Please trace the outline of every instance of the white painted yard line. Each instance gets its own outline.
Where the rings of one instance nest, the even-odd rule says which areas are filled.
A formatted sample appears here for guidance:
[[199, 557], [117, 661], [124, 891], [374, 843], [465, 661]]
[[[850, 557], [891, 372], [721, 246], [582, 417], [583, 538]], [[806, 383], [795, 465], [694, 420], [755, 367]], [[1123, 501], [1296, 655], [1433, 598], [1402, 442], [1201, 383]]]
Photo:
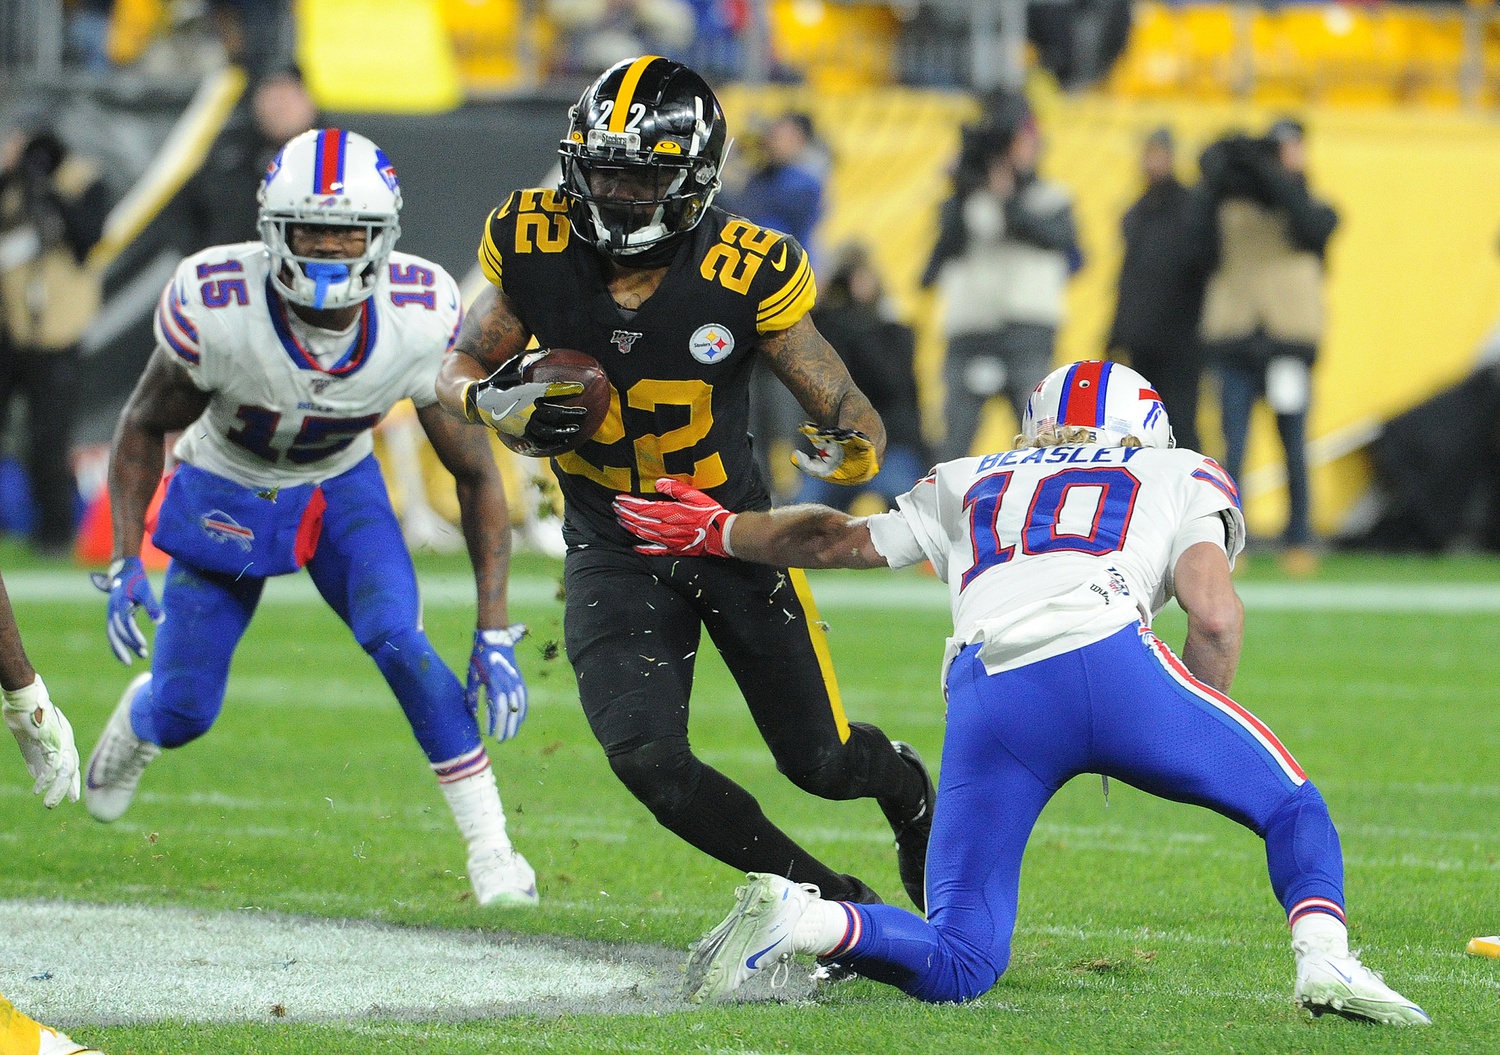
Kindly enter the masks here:
[[411, 1017], [453, 1019], [485, 1016], [558, 1002], [575, 1006], [613, 1002], [640, 985], [655, 999], [636, 998], [637, 1010], [662, 1009], [679, 983], [662, 968], [669, 953], [652, 949], [650, 965], [621, 946], [587, 948], [580, 943], [510, 940], [498, 935], [295, 917], [256, 911], [220, 912], [158, 907], [77, 905], [57, 902], [0, 901], [0, 991], [38, 1017], [62, 1024], [157, 1021], [163, 1019], [218, 1022]]
[[[1251, 583], [1238, 584], [1237, 589], [1249, 609], [1280, 610], [1453, 614], [1500, 613], [1500, 583]], [[815, 574], [812, 579], [818, 604], [829, 608], [943, 610], [948, 608], [947, 586], [935, 580], [902, 576], [829, 577]], [[91, 586], [84, 571], [22, 570], [5, 574], [5, 582], [13, 600], [31, 603], [97, 601], [103, 609], [103, 596]], [[424, 604], [435, 607], [461, 607], [473, 605], [474, 581], [465, 574], [425, 575], [421, 581]], [[267, 586], [262, 605], [323, 603], [308, 577], [300, 574], [275, 579]], [[556, 604], [557, 579], [524, 574], [511, 579], [510, 598], [519, 604]]]

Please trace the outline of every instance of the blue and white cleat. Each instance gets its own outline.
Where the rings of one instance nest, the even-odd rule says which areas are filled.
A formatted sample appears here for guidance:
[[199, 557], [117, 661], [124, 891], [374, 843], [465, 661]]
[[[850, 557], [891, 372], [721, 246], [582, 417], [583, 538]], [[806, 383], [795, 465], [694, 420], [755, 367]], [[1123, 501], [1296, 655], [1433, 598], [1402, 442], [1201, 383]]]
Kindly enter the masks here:
[[736, 890], [737, 904], [728, 916], [692, 947], [686, 967], [685, 998], [694, 1003], [723, 998], [759, 972], [791, 958], [793, 954], [792, 937], [796, 924], [810, 903], [820, 896], [817, 886], [795, 884], [783, 877], [762, 873], [748, 873], [747, 884]]
[[162, 750], [159, 746], [139, 739], [134, 735], [130, 715], [132, 702], [137, 692], [152, 679], [149, 671], [134, 678], [122, 695], [89, 759], [83, 791], [87, 810], [97, 820], [107, 823], [117, 820], [131, 805], [144, 769]]
[[1329, 1012], [1347, 1018], [1397, 1026], [1419, 1026], [1431, 1024], [1431, 1019], [1421, 1008], [1385, 984], [1381, 975], [1367, 968], [1354, 955], [1338, 956], [1322, 952], [1299, 950], [1295, 991], [1295, 1003], [1317, 1017]]

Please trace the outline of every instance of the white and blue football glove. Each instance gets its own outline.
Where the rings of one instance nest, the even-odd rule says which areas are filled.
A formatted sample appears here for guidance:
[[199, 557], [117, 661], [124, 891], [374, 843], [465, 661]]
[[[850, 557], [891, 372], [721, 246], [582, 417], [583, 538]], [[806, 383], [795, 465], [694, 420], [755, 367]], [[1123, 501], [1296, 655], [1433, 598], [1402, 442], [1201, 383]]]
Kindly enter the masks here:
[[528, 693], [516, 659], [515, 647], [528, 631], [524, 623], [515, 623], [503, 629], [477, 629], [468, 672], [466, 701], [469, 712], [477, 722], [481, 688], [487, 693], [488, 702], [486, 732], [501, 742], [515, 736], [527, 714]]
[[109, 594], [107, 626], [107, 635], [112, 651], [122, 664], [131, 665], [134, 657], [146, 658], [149, 654], [146, 638], [135, 621], [135, 610], [143, 607], [154, 623], [161, 623], [165, 615], [155, 596], [140, 558], [134, 556], [115, 560], [105, 574], [93, 573], [91, 580], [97, 588]]

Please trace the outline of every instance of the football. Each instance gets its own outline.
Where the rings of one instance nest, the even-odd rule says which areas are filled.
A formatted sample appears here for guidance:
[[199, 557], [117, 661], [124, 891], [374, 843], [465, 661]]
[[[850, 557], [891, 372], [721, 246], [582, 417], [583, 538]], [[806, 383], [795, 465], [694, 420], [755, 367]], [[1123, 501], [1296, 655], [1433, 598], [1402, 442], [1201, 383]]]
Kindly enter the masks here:
[[537, 353], [529, 353], [523, 367], [523, 383], [578, 382], [584, 386], [584, 391], [576, 396], [562, 397], [552, 401], [562, 405], [582, 406], [588, 411], [579, 433], [566, 446], [543, 449], [524, 436], [512, 436], [502, 432], [497, 435], [510, 450], [527, 457], [550, 457], [577, 449], [593, 437], [602, 424], [609, 410], [611, 388], [602, 367], [595, 358], [581, 351], [563, 348], [553, 348]]

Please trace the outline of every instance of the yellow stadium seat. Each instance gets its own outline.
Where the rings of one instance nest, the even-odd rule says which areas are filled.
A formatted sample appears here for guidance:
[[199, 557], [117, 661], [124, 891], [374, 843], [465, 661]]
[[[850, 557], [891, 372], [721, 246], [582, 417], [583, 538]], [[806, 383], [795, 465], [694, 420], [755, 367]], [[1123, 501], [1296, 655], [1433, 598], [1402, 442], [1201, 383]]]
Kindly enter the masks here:
[[524, 23], [521, 0], [441, 0], [439, 10], [464, 82], [471, 91], [498, 91], [526, 82], [534, 77], [534, 69], [528, 68], [527, 50], [534, 54], [538, 43], [535, 37], [535, 28]]
[[462, 102], [463, 90], [453, 48], [435, 0], [297, 0], [298, 56], [311, 93], [321, 109], [340, 111], [407, 113], [427, 113], [448, 110]]
[[803, 72], [809, 84], [823, 91], [838, 91], [893, 83], [898, 22], [888, 5], [869, 3], [834, 4], [821, 0], [774, 0], [769, 10], [773, 54], [780, 61]]

